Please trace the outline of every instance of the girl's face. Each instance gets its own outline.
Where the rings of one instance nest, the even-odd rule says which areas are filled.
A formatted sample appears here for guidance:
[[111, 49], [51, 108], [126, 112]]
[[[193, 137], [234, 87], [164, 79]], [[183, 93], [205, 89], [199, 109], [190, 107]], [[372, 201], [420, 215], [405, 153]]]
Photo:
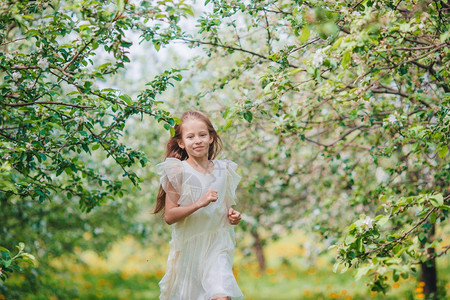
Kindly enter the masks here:
[[209, 146], [213, 141], [213, 137], [209, 133], [207, 125], [203, 121], [196, 119], [189, 119], [184, 121], [181, 128], [182, 134], [182, 138], [177, 142], [181, 149], [185, 149], [189, 157], [195, 157], [197, 158], [208, 157]]

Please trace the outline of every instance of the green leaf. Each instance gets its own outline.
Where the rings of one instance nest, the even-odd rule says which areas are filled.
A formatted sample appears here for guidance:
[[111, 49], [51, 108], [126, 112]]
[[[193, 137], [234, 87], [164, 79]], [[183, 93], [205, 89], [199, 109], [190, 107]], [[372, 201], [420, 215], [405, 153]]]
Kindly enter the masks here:
[[117, 7], [119, 12], [122, 12], [124, 10], [124, 6], [125, 6], [124, 0], [117, 0]]
[[248, 121], [250, 124], [252, 121], [253, 115], [251, 111], [245, 111], [244, 114], [244, 119]]
[[223, 130], [225, 130], [229, 128], [233, 122], [233, 121], [231, 118], [230, 121], [229, 119], [225, 125], [224, 124]]
[[356, 280], [359, 280], [369, 272], [370, 268], [370, 266], [366, 266], [358, 268], [358, 270], [355, 276]]
[[383, 215], [379, 216], [378, 216], [374, 219], [376, 219], [378, 224], [380, 227], [386, 224], [389, 220], [389, 216]]
[[181, 124], [181, 119], [180, 119], [176, 117], [172, 117], [172, 118], [175, 122], [177, 124]]
[[345, 244], [348, 245], [349, 245], [355, 242], [356, 241], [356, 237], [353, 235], [347, 235], [345, 239]]
[[269, 83], [264, 87], [263, 91], [265, 93], [263, 94], [268, 94], [272, 92], [272, 90], [271, 89], [274, 83], [273, 81]]
[[309, 39], [310, 35], [310, 30], [308, 26], [306, 25], [305, 25], [302, 30], [301, 36], [300, 37], [300, 41], [302, 44], [306, 42]]
[[440, 35], [440, 42], [442, 43], [446, 41], [450, 36], [450, 31], [446, 31]]
[[296, 74], [297, 73], [301, 71], [305, 71], [304, 70], [303, 68], [295, 68], [291, 70], [287, 73], [290, 75]]
[[279, 108], [279, 103], [278, 102], [274, 103], [274, 104], [272, 108], [272, 114], [276, 114], [278, 112]]
[[438, 207], [439, 207], [443, 206], [444, 202], [443, 204], [443, 198], [442, 194], [437, 194], [430, 197], [430, 202], [433, 206]]
[[180, 9], [182, 10], [182, 11], [187, 14], [191, 16], [194, 16], [194, 14], [191, 8], [189, 7], [184, 7]]
[[161, 46], [161, 45], [160, 41], [155, 41], [153, 44], [156, 50], [159, 51]]
[[125, 95], [121, 95], [120, 98], [125, 101], [126, 104], [131, 105], [133, 104], [133, 102], [132, 98], [128, 95], [124, 94]]
[[435, 223], [436, 221], [436, 213], [434, 212], [432, 213], [431, 213], [430, 217], [430, 221], [431, 223]]
[[10, 253], [8, 249], [5, 248], [0, 246], [0, 251], [4, 251], [8, 253]]
[[424, 232], [421, 232], [418, 237], [421, 243], [422, 241], [422, 243], [426, 242], [427, 238]]
[[12, 261], [13, 260], [6, 260], [3, 262], [3, 266], [6, 268], [7, 268], [11, 265]]
[[438, 153], [438, 154], [440, 158], [444, 158], [447, 155], [448, 151], [448, 147], [447, 145], [443, 145], [439, 148]]
[[335, 263], [333, 267], [333, 272], [336, 273], [337, 273], [337, 270], [340, 264], [341, 264], [339, 261]]
[[28, 253], [23, 253], [22, 256], [32, 260], [36, 260], [36, 259], [32, 254]]
[[170, 130], [171, 126], [167, 123], [166, 122], [163, 126], [166, 130]]
[[341, 66], [342, 64], [343, 68], [347, 69], [350, 63], [351, 59], [351, 55], [350, 51], [345, 51], [343, 55], [342, 61], [341, 62]]

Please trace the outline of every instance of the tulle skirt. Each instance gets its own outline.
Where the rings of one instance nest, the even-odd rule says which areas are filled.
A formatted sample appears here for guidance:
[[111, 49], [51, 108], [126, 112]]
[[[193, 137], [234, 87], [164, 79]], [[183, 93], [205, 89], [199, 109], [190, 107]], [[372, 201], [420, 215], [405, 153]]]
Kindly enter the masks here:
[[161, 291], [160, 300], [208, 300], [219, 297], [229, 297], [232, 299], [243, 299], [243, 295], [237, 284], [232, 270], [232, 266], [235, 242], [234, 241], [234, 232], [227, 229], [223, 229], [214, 231], [201, 233], [182, 243], [172, 240], [167, 265], [166, 272], [159, 284]]

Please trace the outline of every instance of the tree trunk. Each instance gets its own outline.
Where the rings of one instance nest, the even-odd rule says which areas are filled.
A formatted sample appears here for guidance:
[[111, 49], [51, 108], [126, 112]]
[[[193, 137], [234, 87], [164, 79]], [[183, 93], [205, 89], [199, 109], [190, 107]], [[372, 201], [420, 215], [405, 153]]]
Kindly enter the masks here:
[[266, 267], [265, 257], [263, 252], [263, 248], [261, 240], [257, 232], [255, 231], [254, 231], [251, 233], [254, 239], [254, 242], [253, 247], [258, 261], [259, 267], [261, 272], [264, 272]]
[[[435, 252], [434, 248], [427, 248], [427, 252], [429, 259], [421, 264], [421, 280], [424, 284], [423, 288], [423, 292], [427, 299], [437, 299], [437, 273], [435, 257]], [[430, 242], [434, 239], [435, 229], [435, 224], [430, 224], [431, 228], [428, 241]]]

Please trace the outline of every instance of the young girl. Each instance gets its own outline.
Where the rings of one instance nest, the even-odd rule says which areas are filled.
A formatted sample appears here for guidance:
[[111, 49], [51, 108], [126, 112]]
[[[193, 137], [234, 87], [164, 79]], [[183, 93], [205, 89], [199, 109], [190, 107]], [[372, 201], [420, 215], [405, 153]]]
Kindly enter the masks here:
[[232, 271], [232, 265], [235, 243], [234, 228], [241, 220], [241, 214], [233, 208], [236, 188], [241, 178], [236, 172], [237, 165], [230, 160], [214, 160], [221, 148], [222, 144], [220, 139], [207, 116], [200, 112], [184, 112], [181, 118], [181, 124], [175, 126], [175, 135], [169, 139], [166, 151], [166, 160], [156, 166], [161, 178], [161, 185], [157, 199], [155, 214], [163, 210], [165, 221], [172, 226], [171, 248], [168, 259], [166, 273], [159, 284], [161, 289], [160, 299], [179, 300], [242, 299], [243, 295], [238, 286]]

